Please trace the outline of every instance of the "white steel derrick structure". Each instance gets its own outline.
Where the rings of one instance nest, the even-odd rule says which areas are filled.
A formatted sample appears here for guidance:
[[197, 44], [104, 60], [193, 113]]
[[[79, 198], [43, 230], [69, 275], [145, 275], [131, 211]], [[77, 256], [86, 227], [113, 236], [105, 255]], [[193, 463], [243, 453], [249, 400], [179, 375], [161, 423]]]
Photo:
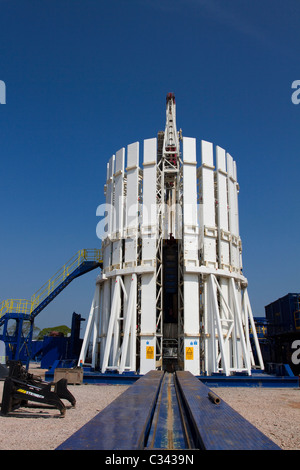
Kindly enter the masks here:
[[[196, 375], [218, 373], [229, 375], [240, 371], [250, 375], [253, 367], [264, 368], [247, 290], [247, 281], [242, 272], [242, 247], [239, 232], [238, 201], [239, 188], [235, 161], [226, 150], [202, 140], [198, 148], [195, 138], [183, 137], [176, 127], [176, 108], [174, 95], [170, 92], [167, 96], [165, 131], [143, 142], [142, 153], [138, 142], [121, 149], [109, 160], [107, 167], [105, 230], [102, 240], [103, 262], [102, 274], [98, 277], [78, 364], [86, 364], [91, 356], [91, 366], [103, 373], [113, 370], [121, 373], [128, 371], [144, 374], [153, 369], [187, 370]], [[253, 342], [255, 347], [258, 364], [254, 363]], [[201, 156], [197, 162], [197, 149]], [[253, 343], [249, 340], [252, 330]]]

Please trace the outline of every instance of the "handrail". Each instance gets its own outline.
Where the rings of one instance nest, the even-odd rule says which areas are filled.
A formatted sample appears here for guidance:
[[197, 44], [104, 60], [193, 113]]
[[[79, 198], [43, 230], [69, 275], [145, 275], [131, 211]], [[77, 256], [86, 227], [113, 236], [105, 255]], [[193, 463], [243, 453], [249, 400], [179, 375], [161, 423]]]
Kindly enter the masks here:
[[101, 250], [91, 249], [84, 249], [79, 251], [51, 278], [31, 297], [32, 307], [32, 311], [47, 297], [54, 291], [56, 287], [60, 284], [81, 265], [83, 261], [101, 261]]
[[84, 262], [89, 261], [93, 261], [99, 263], [102, 261], [101, 254], [101, 249], [82, 249], [75, 254], [69, 261], [32, 296], [30, 300], [20, 299], [12, 299], [4, 300], [0, 305], [0, 318], [7, 313], [19, 313], [30, 314], [63, 282]]
[[31, 313], [32, 303], [30, 300], [24, 299], [8, 299], [3, 301], [0, 305], [0, 318], [6, 313], [20, 313], [29, 314]]

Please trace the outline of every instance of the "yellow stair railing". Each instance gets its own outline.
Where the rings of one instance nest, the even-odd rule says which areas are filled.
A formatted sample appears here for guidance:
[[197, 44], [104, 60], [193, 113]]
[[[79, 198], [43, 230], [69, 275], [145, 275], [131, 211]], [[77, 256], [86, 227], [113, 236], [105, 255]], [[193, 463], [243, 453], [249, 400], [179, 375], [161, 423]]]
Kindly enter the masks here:
[[0, 318], [7, 313], [28, 314], [30, 315], [55, 289], [83, 263], [87, 261], [92, 261], [98, 263], [102, 263], [102, 253], [101, 249], [83, 249], [79, 251], [53, 276], [32, 296], [30, 300], [22, 299], [12, 299], [4, 300], [0, 305]]
[[31, 302], [30, 300], [22, 299], [7, 299], [9, 300], [4, 300], [0, 305], [0, 318], [6, 313], [15, 313], [20, 314], [18, 313], [30, 314], [31, 310]]

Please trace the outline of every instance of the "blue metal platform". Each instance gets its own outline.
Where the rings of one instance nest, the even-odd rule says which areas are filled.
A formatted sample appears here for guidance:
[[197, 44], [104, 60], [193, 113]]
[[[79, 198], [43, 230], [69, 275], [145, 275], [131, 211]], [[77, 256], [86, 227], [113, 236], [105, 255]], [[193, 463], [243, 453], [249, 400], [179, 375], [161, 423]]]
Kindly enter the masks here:
[[209, 398], [211, 390], [188, 371], [182, 371], [171, 374], [158, 371], [151, 371], [139, 379], [107, 407], [60, 445], [56, 450], [150, 450], [154, 449], [173, 450], [281, 450], [277, 445], [223, 401], [217, 404]]

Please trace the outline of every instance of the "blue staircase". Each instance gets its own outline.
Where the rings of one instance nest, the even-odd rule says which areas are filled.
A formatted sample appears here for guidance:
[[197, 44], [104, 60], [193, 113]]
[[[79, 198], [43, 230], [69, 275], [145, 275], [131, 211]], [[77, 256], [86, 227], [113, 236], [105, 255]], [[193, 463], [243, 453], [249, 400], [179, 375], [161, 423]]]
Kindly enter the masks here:
[[93, 270], [103, 265], [99, 262], [95, 261], [85, 261], [77, 268], [63, 281], [31, 312], [31, 317], [34, 318], [63, 290], [76, 278]]

